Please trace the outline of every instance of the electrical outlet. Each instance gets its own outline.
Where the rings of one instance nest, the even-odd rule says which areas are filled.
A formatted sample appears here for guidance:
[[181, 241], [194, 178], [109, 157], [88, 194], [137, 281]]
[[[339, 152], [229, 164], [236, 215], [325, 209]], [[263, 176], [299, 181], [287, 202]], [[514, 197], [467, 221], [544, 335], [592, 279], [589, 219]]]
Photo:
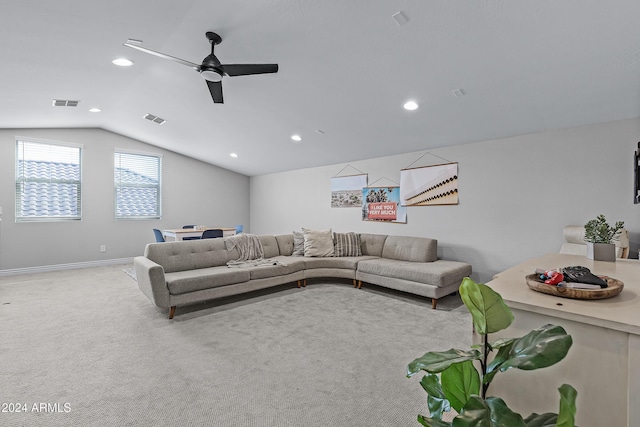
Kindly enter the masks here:
[[100, 252], [104, 253], [105, 251], [106, 253], [106, 245], [101, 245], [100, 248]]

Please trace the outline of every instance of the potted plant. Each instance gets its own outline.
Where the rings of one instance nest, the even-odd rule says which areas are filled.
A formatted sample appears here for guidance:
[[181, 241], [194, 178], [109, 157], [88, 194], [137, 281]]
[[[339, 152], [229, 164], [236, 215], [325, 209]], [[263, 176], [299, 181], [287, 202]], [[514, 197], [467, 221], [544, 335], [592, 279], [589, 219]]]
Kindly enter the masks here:
[[584, 239], [587, 243], [587, 258], [602, 261], [615, 261], [616, 257], [615, 252], [615, 246], [612, 242], [618, 238], [624, 225], [623, 221], [617, 221], [613, 227], [608, 224], [604, 215], [600, 214], [596, 218], [589, 221], [585, 224], [585, 235]]
[[[574, 427], [577, 391], [566, 383], [559, 387], [560, 398], [559, 413], [533, 413], [526, 418], [511, 410], [503, 399], [487, 395], [494, 376], [511, 368], [533, 370], [553, 365], [564, 358], [572, 344], [572, 339], [562, 327], [548, 324], [534, 330], [520, 338], [503, 339], [490, 343], [487, 335], [507, 328], [514, 319], [512, 312], [503, 301], [500, 295], [484, 284], [479, 284], [467, 277], [463, 281], [459, 289], [463, 302], [472, 315], [475, 331], [482, 336], [482, 344], [467, 351], [452, 349], [442, 352], [429, 352], [411, 362], [406, 369], [408, 378], [422, 371], [427, 372], [419, 382], [428, 395], [427, 402], [429, 416], [418, 415], [418, 420], [423, 426], [444, 427], [497, 426], [522, 427]], [[442, 419], [443, 412], [448, 412], [452, 407], [458, 414], [451, 423]], [[498, 351], [493, 358], [489, 357], [493, 351]]]

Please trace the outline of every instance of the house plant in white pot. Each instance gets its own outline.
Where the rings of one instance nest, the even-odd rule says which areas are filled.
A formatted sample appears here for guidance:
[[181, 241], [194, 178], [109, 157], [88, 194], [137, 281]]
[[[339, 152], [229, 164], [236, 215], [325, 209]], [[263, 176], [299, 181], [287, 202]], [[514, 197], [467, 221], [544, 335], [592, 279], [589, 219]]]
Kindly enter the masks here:
[[617, 221], [614, 226], [610, 226], [607, 222], [604, 214], [599, 214], [596, 218], [589, 221], [585, 224], [585, 234], [584, 239], [587, 243], [587, 258], [600, 261], [615, 261], [616, 257], [614, 240], [618, 238], [621, 231], [624, 225], [624, 221]]

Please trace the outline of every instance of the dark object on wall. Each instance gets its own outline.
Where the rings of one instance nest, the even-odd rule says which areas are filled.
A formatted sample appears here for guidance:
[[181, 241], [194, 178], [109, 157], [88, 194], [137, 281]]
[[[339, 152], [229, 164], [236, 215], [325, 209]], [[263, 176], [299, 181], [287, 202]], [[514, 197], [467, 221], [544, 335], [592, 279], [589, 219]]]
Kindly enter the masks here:
[[634, 169], [635, 173], [634, 186], [634, 203], [639, 205], [640, 201], [640, 142], [638, 142], [638, 148], [635, 153], [634, 158]]

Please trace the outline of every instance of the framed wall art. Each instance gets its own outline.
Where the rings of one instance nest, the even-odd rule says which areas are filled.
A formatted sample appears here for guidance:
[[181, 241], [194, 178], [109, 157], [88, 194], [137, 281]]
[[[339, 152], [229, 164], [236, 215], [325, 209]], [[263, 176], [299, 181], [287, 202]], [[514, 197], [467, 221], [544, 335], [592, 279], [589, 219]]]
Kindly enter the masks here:
[[360, 175], [355, 175], [336, 177], [331, 178], [331, 207], [335, 208], [362, 207], [362, 189], [367, 186], [368, 176], [367, 174], [358, 174]]
[[438, 165], [401, 170], [400, 190], [401, 205], [406, 206], [449, 205], [458, 204], [458, 162]]
[[400, 201], [400, 187], [368, 187], [362, 189], [362, 219], [365, 221], [371, 221], [401, 223], [407, 223], [406, 207], [401, 206]]

